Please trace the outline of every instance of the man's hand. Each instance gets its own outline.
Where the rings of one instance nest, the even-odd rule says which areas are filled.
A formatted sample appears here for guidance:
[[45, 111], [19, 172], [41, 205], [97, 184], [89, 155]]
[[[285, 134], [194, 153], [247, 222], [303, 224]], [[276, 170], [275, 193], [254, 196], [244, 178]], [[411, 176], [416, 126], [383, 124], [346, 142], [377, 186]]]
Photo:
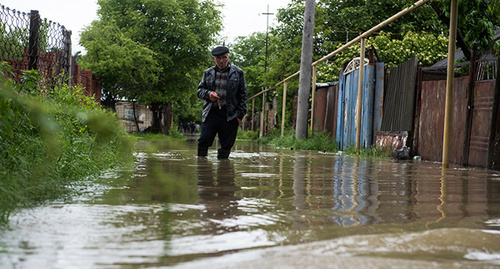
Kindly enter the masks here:
[[238, 118], [237, 117], [238, 125], [240, 125], [242, 121], [242, 120]]
[[209, 95], [209, 97], [210, 101], [214, 102], [220, 99], [220, 98], [216, 92], [215, 91], [211, 91]]

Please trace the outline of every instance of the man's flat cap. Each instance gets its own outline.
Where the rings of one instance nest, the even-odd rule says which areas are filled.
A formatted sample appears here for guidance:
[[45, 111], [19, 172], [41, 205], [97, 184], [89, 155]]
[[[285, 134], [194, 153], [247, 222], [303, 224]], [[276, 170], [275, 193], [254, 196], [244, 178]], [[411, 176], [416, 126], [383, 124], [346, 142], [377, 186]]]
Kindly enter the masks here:
[[223, 55], [227, 53], [229, 53], [229, 49], [227, 47], [223, 46], [219, 46], [215, 47], [212, 51], [212, 55], [214, 56], [218, 56]]

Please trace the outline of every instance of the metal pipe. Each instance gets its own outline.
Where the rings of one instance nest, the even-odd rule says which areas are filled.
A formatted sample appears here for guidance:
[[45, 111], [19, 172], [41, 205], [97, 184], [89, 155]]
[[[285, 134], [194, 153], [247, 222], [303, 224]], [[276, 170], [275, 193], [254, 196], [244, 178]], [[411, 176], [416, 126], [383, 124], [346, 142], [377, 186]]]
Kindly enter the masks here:
[[448, 168], [449, 156], [449, 150], [451, 130], [453, 93], [454, 71], [455, 45], [456, 41], [457, 21], [458, 0], [452, 0], [451, 3], [450, 28], [449, 33], [448, 58], [447, 74], [446, 93], [445, 116], [444, 125], [443, 148], [442, 164], [442, 168]]
[[361, 127], [362, 107], [363, 89], [364, 71], [365, 49], [365, 43], [366, 39], [362, 37], [361, 42], [360, 56], [359, 77], [358, 90], [356, 106], [356, 153], [359, 153], [360, 149]]

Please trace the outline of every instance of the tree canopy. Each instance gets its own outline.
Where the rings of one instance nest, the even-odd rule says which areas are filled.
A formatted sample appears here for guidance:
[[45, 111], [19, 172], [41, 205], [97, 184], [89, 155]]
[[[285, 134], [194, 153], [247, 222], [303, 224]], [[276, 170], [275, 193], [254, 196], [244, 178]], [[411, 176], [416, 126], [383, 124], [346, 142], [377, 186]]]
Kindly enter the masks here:
[[196, 98], [191, 97], [196, 94], [196, 86], [202, 70], [210, 64], [210, 48], [216, 40], [216, 35], [222, 28], [219, 6], [211, 0], [200, 1], [196, 0], [98, 0], [98, 19], [82, 32], [81, 44], [86, 48], [87, 54], [82, 57], [81, 65], [85, 68], [89, 68], [102, 79], [105, 90], [116, 97], [137, 100], [144, 103], [156, 104], [160, 106], [172, 102], [176, 108], [197, 105]]

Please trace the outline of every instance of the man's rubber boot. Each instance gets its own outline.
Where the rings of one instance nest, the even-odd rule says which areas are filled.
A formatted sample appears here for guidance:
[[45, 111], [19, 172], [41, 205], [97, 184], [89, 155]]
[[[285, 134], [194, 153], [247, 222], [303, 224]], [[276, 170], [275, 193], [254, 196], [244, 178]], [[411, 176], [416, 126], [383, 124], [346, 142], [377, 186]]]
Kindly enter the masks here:
[[208, 154], [208, 148], [206, 147], [198, 147], [198, 157], [206, 157]]
[[226, 149], [222, 149], [222, 148], [218, 150], [217, 158], [220, 159], [228, 159], [228, 158], [230, 154], [230, 150]]

